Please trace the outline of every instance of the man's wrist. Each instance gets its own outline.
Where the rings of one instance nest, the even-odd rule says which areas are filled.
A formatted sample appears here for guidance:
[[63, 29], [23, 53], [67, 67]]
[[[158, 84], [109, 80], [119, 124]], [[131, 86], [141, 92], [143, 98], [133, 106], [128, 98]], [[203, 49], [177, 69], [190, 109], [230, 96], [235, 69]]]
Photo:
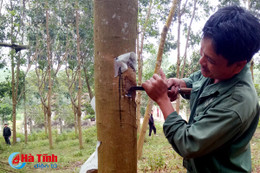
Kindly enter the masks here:
[[159, 106], [164, 116], [164, 120], [165, 119], [169, 116], [168, 115], [175, 111], [173, 107], [169, 98], [168, 96], [167, 98], [165, 97], [166, 98], [162, 99], [156, 103], [159, 105]]

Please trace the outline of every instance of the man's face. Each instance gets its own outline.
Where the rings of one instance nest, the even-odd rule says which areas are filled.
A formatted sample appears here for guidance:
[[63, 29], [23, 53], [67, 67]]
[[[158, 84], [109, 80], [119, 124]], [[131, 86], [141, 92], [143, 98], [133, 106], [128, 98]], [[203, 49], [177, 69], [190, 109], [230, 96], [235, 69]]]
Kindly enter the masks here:
[[214, 79], [214, 83], [216, 83], [223, 80], [226, 80], [232, 77], [239, 72], [243, 68], [239, 69], [241, 68], [238, 69], [238, 64], [236, 63], [233, 64], [228, 66], [228, 61], [221, 55], [217, 55], [215, 52], [213, 45], [212, 40], [208, 38], [203, 38], [201, 42], [201, 48], [200, 53], [201, 57], [199, 61], [199, 62], [201, 66], [201, 73], [202, 73], [204, 77], [208, 77], [209, 78]]
[[9, 125], [5, 124], [4, 127], [7, 127]]

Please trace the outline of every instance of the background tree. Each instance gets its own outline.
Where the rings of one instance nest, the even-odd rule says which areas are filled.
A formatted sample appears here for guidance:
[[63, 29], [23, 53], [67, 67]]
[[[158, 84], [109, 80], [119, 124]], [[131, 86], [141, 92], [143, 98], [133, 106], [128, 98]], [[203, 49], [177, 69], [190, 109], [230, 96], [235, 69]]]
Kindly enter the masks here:
[[52, 80], [51, 75], [52, 65], [52, 61], [51, 44], [51, 40], [49, 30], [49, 6], [48, 1], [45, 1], [46, 19], [46, 25], [47, 47], [47, 56], [48, 62], [47, 71], [48, 85], [47, 102], [48, 102], [47, 105], [44, 105], [46, 108], [48, 120], [48, 134], [50, 149], [52, 149], [53, 148], [52, 135], [51, 121], [51, 117], [52, 113], [51, 108], [52, 104], [51, 106], [52, 88]]
[[79, 5], [78, 1], [76, 1], [76, 10], [75, 8], [76, 16], [76, 27], [77, 45], [77, 57], [78, 61], [77, 67], [78, 85], [78, 91], [77, 96], [78, 100], [78, 104], [76, 108], [77, 108], [77, 120], [78, 124], [79, 138], [79, 143], [80, 149], [83, 149], [82, 141], [82, 137], [81, 120], [82, 111], [81, 108], [82, 86], [81, 71], [81, 67], [82, 61], [80, 45], [81, 43], [81, 38], [79, 34], [79, 19], [80, 17], [78, 9]]
[[[141, 23], [138, 23], [138, 27], [137, 44], [137, 53], [138, 71], [138, 86], [141, 86], [142, 82], [143, 68], [143, 61], [142, 57], [144, 42], [144, 38], [146, 31], [148, 23], [149, 23], [151, 11], [152, 10], [153, 0], [150, 0], [148, 9], [147, 10], [147, 15], [145, 21], [145, 22], [141, 28]], [[142, 93], [141, 91], [137, 91], [136, 104], [137, 123], [137, 131], [139, 134], [140, 130], [140, 126], [141, 110], [141, 101]], [[140, 38], [139, 36], [140, 34]]]
[[[173, 0], [172, 2], [172, 6], [170, 11], [165, 25], [162, 31], [160, 43], [157, 56], [155, 70], [154, 69], [154, 74], [159, 73], [159, 71], [161, 67], [162, 58], [164, 47], [165, 42], [167, 34], [168, 31], [172, 21], [176, 8], [178, 4], [178, 0]], [[146, 111], [144, 117], [141, 133], [138, 140], [137, 147], [137, 158], [140, 159], [142, 154], [143, 145], [144, 141], [144, 137], [146, 132], [147, 127], [149, 118], [149, 114], [151, 113], [152, 107], [152, 100], [150, 99], [149, 98], [148, 103], [146, 109]]]

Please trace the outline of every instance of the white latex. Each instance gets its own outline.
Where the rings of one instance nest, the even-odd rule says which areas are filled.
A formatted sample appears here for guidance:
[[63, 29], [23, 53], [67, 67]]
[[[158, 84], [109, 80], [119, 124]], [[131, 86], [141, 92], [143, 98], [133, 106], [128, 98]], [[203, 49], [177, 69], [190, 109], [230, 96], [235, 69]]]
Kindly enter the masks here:
[[116, 58], [115, 59], [114, 65], [115, 73], [115, 77], [117, 77], [119, 72], [119, 68], [121, 71], [121, 73], [125, 72], [128, 68], [129, 67], [133, 69], [135, 72], [136, 70], [136, 54], [133, 52], [128, 52], [130, 53], [126, 53], [121, 55]]

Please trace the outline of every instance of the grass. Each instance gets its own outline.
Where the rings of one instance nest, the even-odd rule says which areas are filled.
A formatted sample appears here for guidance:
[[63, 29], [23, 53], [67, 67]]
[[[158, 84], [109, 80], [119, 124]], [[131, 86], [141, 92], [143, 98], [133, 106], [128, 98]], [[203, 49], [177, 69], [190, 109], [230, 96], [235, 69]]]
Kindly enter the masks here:
[[[50, 150], [49, 147], [49, 142], [44, 133], [42, 132], [38, 133], [34, 133], [29, 136], [29, 141], [27, 145], [24, 144], [24, 138], [21, 138], [21, 142], [13, 146], [9, 146], [5, 145], [3, 138], [0, 138], [0, 173], [4, 172], [10, 172], [15, 170], [8, 165], [8, 158], [12, 152], [17, 152], [34, 155], [35, 159], [35, 163], [27, 163], [25, 167], [19, 170], [14, 171], [21, 173], [46, 172], [57, 172], [68, 173], [79, 172], [81, 166], [89, 157], [95, 150], [96, 146], [96, 126], [83, 130], [83, 141], [90, 140], [92, 143], [83, 142], [83, 148], [81, 151], [79, 148], [79, 142], [74, 132], [65, 133], [58, 135], [54, 130], [53, 135], [53, 143], [54, 149]], [[58, 156], [57, 168], [34, 168], [34, 165], [38, 163], [36, 154], [46, 154], [50, 155], [53, 154]], [[1, 169], [2, 165], [7, 171]], [[48, 163], [49, 167], [51, 165]]]
[[168, 142], [163, 133], [162, 126], [162, 124], [156, 124], [157, 134], [157, 135], [152, 134], [149, 138], [148, 133], [146, 133], [146, 137], [144, 142], [142, 158], [138, 161], [138, 172], [170, 172], [186, 172], [182, 165], [182, 158], [173, 150], [171, 146]]
[[[96, 146], [96, 126], [83, 130], [83, 145], [84, 149], [80, 150], [79, 147], [79, 142], [74, 132], [69, 132], [58, 135], [56, 131], [53, 131], [53, 143], [54, 149], [50, 150], [49, 147], [49, 142], [44, 132], [35, 133], [29, 136], [30, 140], [26, 146], [24, 143], [24, 138], [20, 134], [21, 142], [11, 147], [6, 146], [2, 137], [0, 139], [0, 173], [16, 172], [21, 173], [47, 172], [54, 173], [78, 173], [82, 165], [94, 151]], [[149, 173], [159, 172], [164, 173], [181, 173], [186, 172], [182, 165], [182, 159], [172, 148], [164, 136], [162, 129], [162, 124], [156, 124], [157, 132], [156, 137], [153, 133], [150, 138], [147, 133], [144, 145], [142, 158], [138, 162], [138, 173], [148, 172]], [[49, 155], [54, 154], [58, 156], [57, 168], [34, 168], [34, 165], [38, 162], [31, 163], [27, 163], [23, 169], [15, 170], [8, 165], [8, 158], [12, 152], [18, 152], [26, 154], [30, 154], [36, 157], [36, 154], [47, 154]], [[260, 172], [260, 128], [259, 126], [251, 142], [253, 173], [256, 173]]]
[[[159, 172], [162, 173], [182, 173], [187, 172], [185, 168], [182, 165], [182, 159], [172, 148], [164, 136], [161, 124], [156, 124], [156, 127], [158, 132], [157, 136], [152, 135], [152, 137], [149, 137], [147, 133], [146, 135], [146, 139], [144, 144], [143, 153], [141, 160], [138, 161], [138, 173], [144, 172], [155, 173]], [[260, 123], [251, 141], [251, 147], [252, 167], [252, 173], [259, 173], [260, 171]]]

